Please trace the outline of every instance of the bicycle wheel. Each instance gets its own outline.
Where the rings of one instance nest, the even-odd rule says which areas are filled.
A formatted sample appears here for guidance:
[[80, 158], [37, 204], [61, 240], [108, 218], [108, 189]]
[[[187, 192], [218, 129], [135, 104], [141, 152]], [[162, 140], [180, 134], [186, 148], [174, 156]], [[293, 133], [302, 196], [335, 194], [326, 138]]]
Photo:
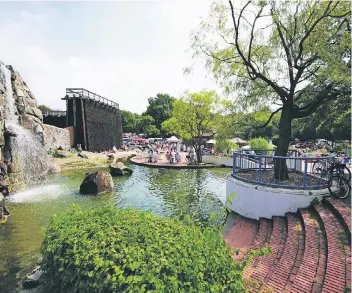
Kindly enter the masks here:
[[349, 183], [344, 177], [340, 176], [333, 176], [329, 179], [328, 183], [328, 187], [330, 194], [336, 198], [340, 199], [344, 199], [345, 198], [349, 195], [351, 191], [351, 187]]

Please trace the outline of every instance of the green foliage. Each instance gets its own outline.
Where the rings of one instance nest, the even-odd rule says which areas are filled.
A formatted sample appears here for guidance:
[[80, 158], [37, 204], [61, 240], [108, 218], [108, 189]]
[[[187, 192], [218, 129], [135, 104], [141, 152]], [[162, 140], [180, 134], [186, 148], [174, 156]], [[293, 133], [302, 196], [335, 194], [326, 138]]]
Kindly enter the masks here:
[[147, 137], [159, 137], [160, 135], [160, 130], [154, 125], [149, 125], [144, 128], [144, 132], [142, 133], [146, 134]]
[[43, 113], [52, 111], [53, 110], [49, 107], [45, 105], [39, 105], [38, 107], [42, 112]]
[[137, 132], [138, 125], [138, 121], [139, 115], [137, 114], [135, 114], [129, 111], [123, 110], [121, 110], [121, 114], [123, 131], [127, 133], [133, 133]]
[[53, 217], [46, 229], [42, 247], [43, 261], [42, 268], [53, 282], [53, 287], [64, 293], [86, 293], [93, 292], [97, 293], [122, 292], [241, 292], [245, 291], [242, 281], [243, 264], [236, 264], [232, 259], [219, 230], [211, 226], [199, 227], [189, 217], [185, 217], [183, 221], [171, 217], [160, 218], [148, 212], [130, 210], [118, 210], [113, 207], [103, 207], [87, 210], [74, 206], [69, 213]]
[[234, 142], [229, 139], [225, 139], [217, 138], [216, 141], [214, 148], [215, 146], [215, 151], [222, 153], [225, 151], [233, 150], [237, 150], [238, 149], [238, 145]]
[[255, 138], [250, 140], [249, 143], [250, 145], [253, 150], [271, 150], [272, 148], [267, 140], [261, 137], [257, 138]]
[[[206, 66], [227, 95], [232, 95], [240, 113], [245, 110], [279, 103], [281, 112], [278, 151], [278, 155], [286, 155], [291, 134], [291, 120], [309, 117], [319, 108], [334, 101], [350, 102], [351, 35], [350, 26], [351, 9], [349, 1], [289, 1], [250, 1], [239, 4], [235, 1], [217, 1], [212, 5], [209, 15], [192, 34], [191, 45], [195, 56], [204, 58]], [[340, 131], [341, 127], [327, 128], [335, 132], [334, 136], [341, 136], [348, 131]], [[275, 172], [276, 176], [284, 171], [284, 165], [278, 165]], [[276, 135], [273, 128], [270, 134], [258, 133], [250, 136], [267, 136]]]
[[147, 109], [144, 114], [144, 115], [148, 115], [154, 118], [156, 128], [161, 129], [161, 124], [165, 121], [172, 117], [172, 113], [173, 107], [173, 103], [175, 99], [167, 94], [160, 94], [160, 93], [153, 97], [149, 98], [148, 100], [149, 106], [148, 104]]
[[162, 124], [162, 129], [168, 132], [179, 136], [187, 140], [191, 140], [192, 145], [194, 146], [197, 152], [197, 162], [201, 163], [201, 146], [206, 142], [207, 138], [203, 138], [203, 133], [214, 130], [217, 125], [220, 112], [221, 103], [218, 97], [214, 91], [202, 91], [198, 93], [187, 93], [179, 99], [176, 99], [173, 104], [173, 108], [172, 117], [163, 123]]

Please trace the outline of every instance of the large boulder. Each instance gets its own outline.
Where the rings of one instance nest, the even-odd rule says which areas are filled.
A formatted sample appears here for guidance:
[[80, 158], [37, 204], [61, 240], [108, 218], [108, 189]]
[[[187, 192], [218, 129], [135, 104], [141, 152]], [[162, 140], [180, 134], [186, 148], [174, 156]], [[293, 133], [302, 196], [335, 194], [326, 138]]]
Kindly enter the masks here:
[[110, 172], [112, 176], [121, 176], [126, 174], [130, 174], [132, 173], [132, 169], [131, 169], [126, 166], [121, 162], [116, 162], [118, 163], [112, 163], [110, 166]]
[[111, 175], [107, 172], [103, 171], [98, 171], [96, 172], [86, 173], [86, 175], [81, 185], [80, 186], [80, 193], [83, 194], [97, 194], [105, 192], [109, 192], [113, 190], [114, 186]]

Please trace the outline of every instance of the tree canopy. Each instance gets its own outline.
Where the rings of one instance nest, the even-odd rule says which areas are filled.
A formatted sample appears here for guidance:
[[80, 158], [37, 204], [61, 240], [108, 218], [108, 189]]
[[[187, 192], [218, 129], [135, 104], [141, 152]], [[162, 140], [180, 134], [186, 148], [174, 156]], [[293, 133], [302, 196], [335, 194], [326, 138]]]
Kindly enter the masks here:
[[161, 129], [161, 124], [172, 116], [173, 103], [175, 99], [167, 94], [160, 94], [160, 93], [153, 97], [149, 98], [148, 101], [149, 105], [148, 105], [144, 115], [149, 115], [154, 118], [156, 128]]
[[[349, 1], [246, 1], [240, 8], [229, 1], [227, 5], [221, 2], [213, 4], [208, 19], [204, 20], [192, 36], [192, 46], [195, 56], [205, 57], [205, 64], [227, 94], [233, 94], [236, 103], [244, 109], [256, 106], [277, 104], [277, 108], [269, 118], [269, 122], [275, 114], [281, 112], [279, 127], [279, 141], [276, 153], [284, 157], [287, 153], [292, 131], [291, 126], [292, 120], [309, 116], [325, 103], [347, 98], [350, 94], [350, 56], [351, 32], [349, 19], [351, 14]], [[287, 179], [286, 164], [279, 163], [275, 169], [275, 177]]]
[[183, 139], [190, 140], [192, 145], [195, 147], [197, 155], [197, 161], [201, 163], [201, 146], [205, 143], [208, 138], [203, 137], [203, 134], [208, 131], [216, 128], [221, 106], [219, 98], [214, 91], [202, 91], [198, 93], [187, 93], [179, 99], [176, 99], [173, 104], [172, 117], [163, 123], [162, 122], [162, 127], [164, 130], [182, 137]]

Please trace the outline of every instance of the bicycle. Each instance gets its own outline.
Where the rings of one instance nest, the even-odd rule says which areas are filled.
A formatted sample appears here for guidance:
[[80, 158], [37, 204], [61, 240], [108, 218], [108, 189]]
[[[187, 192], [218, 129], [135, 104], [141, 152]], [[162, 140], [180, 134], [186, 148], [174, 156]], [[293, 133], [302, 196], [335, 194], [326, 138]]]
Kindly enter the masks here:
[[331, 164], [328, 170], [330, 177], [328, 181], [328, 189], [331, 195], [339, 199], [343, 199], [349, 196], [351, 192], [351, 187], [349, 182], [345, 177], [345, 173], [344, 171], [347, 165], [340, 162], [336, 162]]
[[[313, 163], [311, 173], [316, 175], [322, 178], [326, 178], [329, 175], [331, 166], [335, 166], [337, 165], [335, 164], [343, 165], [343, 167], [338, 167], [341, 168], [343, 169], [338, 171], [342, 171], [342, 173], [345, 179], [349, 182], [351, 181], [351, 173], [350, 169], [345, 165], [347, 164], [343, 164], [341, 159], [337, 158], [334, 159], [326, 160], [320, 160]], [[335, 167], [331, 170], [333, 174], [334, 172]]]

